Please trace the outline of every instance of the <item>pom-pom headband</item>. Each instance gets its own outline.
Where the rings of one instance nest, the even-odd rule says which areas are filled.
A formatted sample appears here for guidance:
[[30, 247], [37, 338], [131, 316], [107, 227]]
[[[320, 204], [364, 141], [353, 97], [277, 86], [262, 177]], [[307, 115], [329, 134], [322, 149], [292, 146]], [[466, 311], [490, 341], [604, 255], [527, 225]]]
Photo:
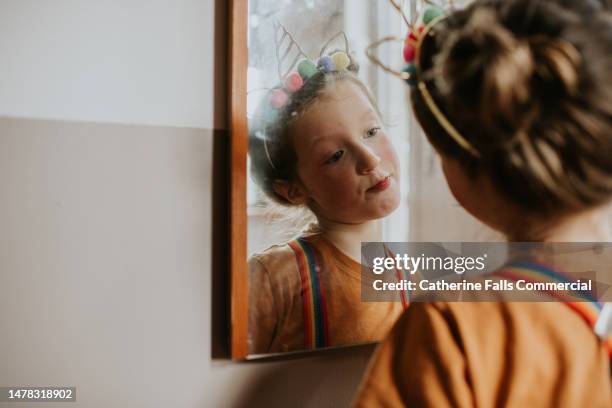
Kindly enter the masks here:
[[[320, 72], [347, 71], [354, 64], [350, 54], [347, 36], [343, 31], [338, 32], [325, 43], [321, 49], [318, 59], [314, 60], [309, 58], [286, 28], [279, 23], [275, 21], [275, 53], [280, 86], [270, 89], [266, 97], [267, 108], [266, 113], [262, 119], [265, 125], [272, 123], [277, 119], [279, 111], [290, 103], [291, 95], [299, 91], [310, 78]], [[273, 170], [277, 170], [271, 156], [265, 130], [257, 133], [257, 137], [263, 140], [263, 145], [267, 160]], [[342, 39], [344, 43], [344, 50], [335, 50], [327, 55], [326, 52], [331, 43], [338, 38]]]
[[425, 103], [438, 122], [455, 142], [474, 157], [480, 157], [480, 152], [457, 130], [443, 113], [435, 102], [427, 87], [422, 74], [420, 61], [421, 53], [421, 48], [425, 39], [429, 36], [435, 35], [434, 27], [447, 17], [444, 12], [439, 6], [431, 6], [425, 9], [421, 19], [422, 24], [417, 27], [409, 22], [399, 5], [395, 1], [390, 0], [392, 4], [400, 13], [409, 27], [409, 32], [404, 40], [403, 55], [406, 64], [402, 71], [398, 71], [381, 62], [374, 52], [381, 44], [388, 42], [402, 40], [395, 36], [385, 37], [369, 45], [366, 50], [367, 58], [387, 72], [402, 79], [409, 85], [418, 89], [422, 96]]
[[[277, 66], [280, 86], [272, 90], [269, 101], [272, 108], [281, 109], [289, 102], [291, 94], [299, 91], [306, 81], [318, 72], [346, 71], [352, 62], [349, 53], [348, 40], [345, 33], [341, 31], [328, 40], [323, 46], [316, 62], [309, 58], [286, 28], [279, 23], [275, 21], [275, 38]], [[328, 55], [324, 55], [328, 47], [338, 36], [343, 38], [345, 51], [336, 51]], [[282, 69], [293, 50], [297, 50], [293, 59]]]

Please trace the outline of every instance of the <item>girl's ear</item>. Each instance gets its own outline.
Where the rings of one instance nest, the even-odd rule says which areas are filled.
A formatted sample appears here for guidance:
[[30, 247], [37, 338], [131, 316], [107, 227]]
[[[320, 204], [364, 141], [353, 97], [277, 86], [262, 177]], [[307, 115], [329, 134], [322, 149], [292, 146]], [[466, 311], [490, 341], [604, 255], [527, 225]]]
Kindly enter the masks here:
[[292, 182], [284, 180], [275, 180], [273, 183], [273, 188], [276, 193], [286, 199], [290, 203], [296, 205], [306, 204], [307, 202], [308, 196], [304, 187], [300, 183], [296, 182]]

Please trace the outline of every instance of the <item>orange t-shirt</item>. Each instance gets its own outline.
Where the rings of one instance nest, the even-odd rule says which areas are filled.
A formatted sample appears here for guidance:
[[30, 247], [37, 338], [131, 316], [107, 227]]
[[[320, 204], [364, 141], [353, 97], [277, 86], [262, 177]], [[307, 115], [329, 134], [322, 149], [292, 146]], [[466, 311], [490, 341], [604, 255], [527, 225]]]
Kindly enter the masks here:
[[612, 406], [609, 356], [601, 341], [580, 315], [561, 302], [436, 302], [432, 303], [413, 303], [399, 319], [385, 340], [378, 346], [356, 397], [355, 407], [608, 407]]
[[[316, 348], [308, 345], [309, 328], [305, 327], [304, 303], [304, 270], [300, 271], [300, 262], [295, 249], [296, 241], [282, 245], [276, 245], [249, 258], [249, 352], [253, 354], [293, 351]], [[317, 278], [324, 303], [327, 339], [326, 346], [335, 346], [374, 342], [382, 340], [404, 308], [398, 296], [398, 302], [361, 302], [361, 265], [340, 251], [319, 232], [301, 237], [311, 249], [317, 253], [318, 269]], [[312, 317], [312, 312], [307, 311], [306, 321]]]

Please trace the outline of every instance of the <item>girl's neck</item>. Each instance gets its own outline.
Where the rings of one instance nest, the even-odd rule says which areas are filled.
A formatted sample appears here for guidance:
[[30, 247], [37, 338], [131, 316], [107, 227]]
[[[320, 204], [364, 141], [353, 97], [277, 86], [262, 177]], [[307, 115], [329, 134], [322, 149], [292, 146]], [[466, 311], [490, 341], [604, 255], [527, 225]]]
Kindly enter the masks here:
[[546, 225], [536, 225], [531, 228], [527, 228], [523, 233], [515, 234], [510, 236], [508, 240], [515, 241], [567, 242], [607, 242], [612, 241], [612, 232], [610, 222], [610, 206], [605, 206], [583, 211], [579, 213], [565, 216], [561, 218], [561, 223], [558, 218], [557, 222]]
[[342, 252], [357, 262], [361, 262], [361, 242], [378, 241], [382, 240], [382, 226], [380, 222], [375, 220], [357, 224], [352, 224], [342, 223], [325, 219], [318, 218], [318, 224], [322, 234]]

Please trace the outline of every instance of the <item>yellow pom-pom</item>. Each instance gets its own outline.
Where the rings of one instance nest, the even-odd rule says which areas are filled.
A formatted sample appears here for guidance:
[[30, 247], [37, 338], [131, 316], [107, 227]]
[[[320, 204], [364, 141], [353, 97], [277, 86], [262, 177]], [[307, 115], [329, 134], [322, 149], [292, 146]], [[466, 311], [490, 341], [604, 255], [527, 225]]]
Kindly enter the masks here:
[[332, 57], [331, 58], [334, 63], [336, 71], [337, 70], [345, 70], [349, 66], [351, 62], [349, 57], [345, 52], [339, 51], [330, 56]]

